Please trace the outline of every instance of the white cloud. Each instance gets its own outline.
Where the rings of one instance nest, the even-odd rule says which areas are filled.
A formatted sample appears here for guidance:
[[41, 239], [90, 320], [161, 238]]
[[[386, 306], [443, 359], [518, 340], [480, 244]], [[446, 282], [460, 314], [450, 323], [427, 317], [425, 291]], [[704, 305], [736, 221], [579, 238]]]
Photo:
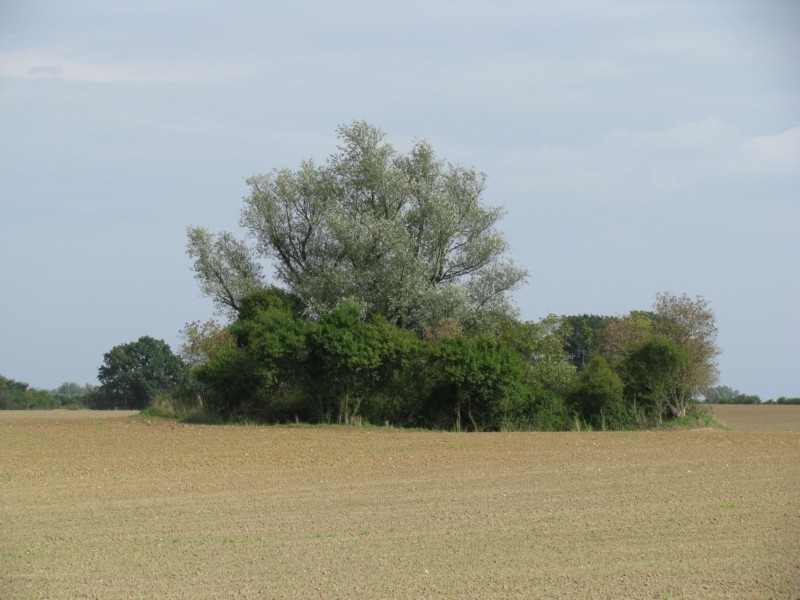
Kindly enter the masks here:
[[[775, 134], [748, 136], [718, 117], [710, 117], [660, 131], [616, 130], [593, 142], [580, 146], [552, 146], [516, 149], [496, 158], [497, 164], [492, 168], [493, 182], [501, 178], [510, 189], [536, 190], [537, 196], [599, 206], [641, 206], [655, 204], [674, 206], [685, 204], [715, 206], [737, 201], [749, 205], [757, 201], [766, 210], [770, 205], [782, 215], [786, 208], [778, 209], [800, 193], [800, 126]], [[754, 190], [764, 190], [754, 197]]]
[[0, 54], [0, 76], [21, 79], [56, 79], [64, 81], [105, 84], [118, 83], [142, 85], [173, 83], [195, 83], [207, 81], [223, 81], [242, 77], [250, 70], [246, 61], [239, 61], [222, 64], [208, 61], [198, 62], [173, 62], [161, 61], [139, 62], [105, 62], [92, 58], [74, 55], [49, 49], [28, 49], [9, 52]]

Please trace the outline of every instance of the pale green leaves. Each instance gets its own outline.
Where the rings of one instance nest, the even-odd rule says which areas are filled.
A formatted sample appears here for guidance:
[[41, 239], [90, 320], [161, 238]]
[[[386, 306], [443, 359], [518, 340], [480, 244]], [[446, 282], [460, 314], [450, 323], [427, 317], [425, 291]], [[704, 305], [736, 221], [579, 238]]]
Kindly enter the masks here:
[[[246, 198], [241, 223], [255, 241], [258, 253], [272, 260], [276, 278], [304, 301], [311, 316], [321, 315], [346, 301], [357, 303], [366, 314], [381, 314], [393, 323], [419, 330], [444, 318], [451, 318], [470, 326], [478, 324], [483, 313], [508, 313], [513, 310], [506, 294], [523, 282], [527, 272], [507, 259], [507, 243], [496, 227], [503, 210], [481, 204], [486, 176], [471, 169], [451, 165], [438, 158], [426, 142], [418, 141], [406, 156], [399, 153], [385, 141], [382, 130], [363, 121], [339, 128], [340, 148], [322, 167], [305, 160], [296, 172], [285, 169], [249, 178], [251, 194]], [[197, 248], [213, 250], [195, 266], [203, 291], [224, 305], [235, 307], [237, 294], [245, 285], [238, 277], [248, 270], [259, 275], [243, 245], [234, 247], [230, 238], [220, 238], [218, 247], [190, 231], [190, 255], [205, 257]], [[224, 285], [225, 276], [233, 276], [233, 282]]]

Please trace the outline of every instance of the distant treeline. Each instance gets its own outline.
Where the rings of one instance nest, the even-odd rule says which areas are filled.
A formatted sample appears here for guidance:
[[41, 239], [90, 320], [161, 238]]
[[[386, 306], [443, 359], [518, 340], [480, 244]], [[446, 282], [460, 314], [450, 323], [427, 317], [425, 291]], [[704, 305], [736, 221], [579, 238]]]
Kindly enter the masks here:
[[61, 408], [85, 408], [89, 406], [89, 401], [92, 395], [97, 393], [97, 387], [88, 384], [83, 386], [70, 382], [65, 383], [53, 390], [49, 391], [32, 388], [26, 383], [0, 376], [0, 410], [50, 409]]
[[745, 394], [736, 389], [723, 385], [708, 388], [704, 393], [705, 402], [709, 404], [800, 404], [800, 398], [792, 398], [780, 397], [776, 400], [772, 400], [762, 401], [758, 395], [750, 394]]

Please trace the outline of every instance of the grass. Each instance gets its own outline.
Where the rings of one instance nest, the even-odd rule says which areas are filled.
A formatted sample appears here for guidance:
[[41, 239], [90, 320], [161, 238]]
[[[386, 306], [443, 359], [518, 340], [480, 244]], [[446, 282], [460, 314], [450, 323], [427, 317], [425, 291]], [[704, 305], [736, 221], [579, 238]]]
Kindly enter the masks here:
[[661, 424], [657, 429], [664, 430], [678, 430], [704, 428], [714, 428], [729, 431], [728, 427], [720, 423], [710, 416], [705, 414], [698, 415], [687, 415], [667, 421]]

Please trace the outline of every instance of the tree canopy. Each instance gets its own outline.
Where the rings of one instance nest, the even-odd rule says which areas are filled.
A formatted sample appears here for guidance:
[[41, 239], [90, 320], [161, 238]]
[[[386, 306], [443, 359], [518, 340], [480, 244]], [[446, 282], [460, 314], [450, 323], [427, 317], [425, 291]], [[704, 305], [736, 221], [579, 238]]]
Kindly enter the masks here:
[[427, 142], [418, 140], [408, 154], [401, 154], [386, 141], [383, 130], [363, 121], [339, 128], [340, 147], [322, 166], [306, 159], [297, 170], [279, 169], [247, 179], [250, 189], [240, 221], [255, 244], [253, 248], [235, 240], [228, 232], [216, 235], [196, 226], [189, 229], [188, 253], [194, 260], [195, 273], [202, 289], [224, 311], [234, 314], [242, 295], [263, 284], [258, 258], [270, 259], [275, 278], [300, 298], [310, 316], [320, 316], [346, 301], [360, 306], [366, 316], [381, 315], [393, 324], [419, 331], [448, 317], [468, 328], [479, 328], [488, 315], [514, 313], [507, 294], [523, 282], [527, 272], [509, 259], [507, 242], [496, 226], [504, 211], [483, 204], [486, 175], [469, 168], [453, 165], [438, 157]]
[[186, 381], [187, 372], [184, 363], [174, 355], [166, 342], [144, 335], [138, 341], [116, 346], [104, 355], [104, 361], [98, 371], [98, 378], [101, 384], [97, 401], [107, 407], [138, 409], [146, 408], [157, 392], [179, 386]]

